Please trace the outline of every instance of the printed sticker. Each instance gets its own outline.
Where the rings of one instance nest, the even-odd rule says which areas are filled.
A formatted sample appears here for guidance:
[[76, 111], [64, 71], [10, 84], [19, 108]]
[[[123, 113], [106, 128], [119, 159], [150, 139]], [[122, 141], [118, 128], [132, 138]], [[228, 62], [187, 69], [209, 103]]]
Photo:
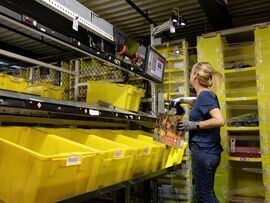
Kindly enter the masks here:
[[72, 156], [67, 158], [66, 166], [79, 165], [81, 164], [81, 157], [79, 156]]

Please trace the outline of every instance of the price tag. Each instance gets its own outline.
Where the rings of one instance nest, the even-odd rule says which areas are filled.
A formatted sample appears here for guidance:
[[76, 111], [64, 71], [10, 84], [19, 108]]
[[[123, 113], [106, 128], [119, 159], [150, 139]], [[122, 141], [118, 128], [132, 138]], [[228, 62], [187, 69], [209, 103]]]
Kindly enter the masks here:
[[122, 158], [123, 156], [123, 155], [122, 151], [116, 151], [114, 155], [114, 158]]
[[79, 156], [71, 156], [67, 158], [66, 165], [67, 166], [80, 165], [81, 163], [81, 157]]
[[78, 20], [79, 16], [77, 16], [73, 19], [73, 23], [72, 28], [76, 31], [78, 31], [79, 21]]

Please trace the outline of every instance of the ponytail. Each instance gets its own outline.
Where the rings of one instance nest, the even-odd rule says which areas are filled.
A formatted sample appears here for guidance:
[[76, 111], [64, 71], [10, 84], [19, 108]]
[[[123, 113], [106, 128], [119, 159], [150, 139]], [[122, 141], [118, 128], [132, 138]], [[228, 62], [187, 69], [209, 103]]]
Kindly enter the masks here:
[[198, 78], [198, 82], [203, 86], [209, 88], [210, 88], [214, 91], [217, 91], [221, 85], [223, 78], [222, 74], [218, 71], [216, 71], [210, 63], [206, 62], [199, 62], [194, 65], [192, 69], [192, 72], [197, 74]]

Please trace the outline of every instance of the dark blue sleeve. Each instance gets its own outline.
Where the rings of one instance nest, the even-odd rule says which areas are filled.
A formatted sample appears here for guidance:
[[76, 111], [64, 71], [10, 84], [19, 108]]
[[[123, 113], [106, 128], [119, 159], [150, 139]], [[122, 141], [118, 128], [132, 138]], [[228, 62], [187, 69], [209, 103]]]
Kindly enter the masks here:
[[204, 115], [208, 113], [213, 109], [218, 108], [220, 108], [219, 105], [216, 95], [212, 92], [208, 91], [204, 91], [200, 93], [199, 98], [199, 108], [202, 114]]

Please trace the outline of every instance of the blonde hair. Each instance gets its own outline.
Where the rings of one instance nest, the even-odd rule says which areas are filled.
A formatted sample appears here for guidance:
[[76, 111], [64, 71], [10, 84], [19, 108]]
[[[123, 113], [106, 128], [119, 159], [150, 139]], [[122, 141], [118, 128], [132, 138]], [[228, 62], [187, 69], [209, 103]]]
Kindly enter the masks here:
[[210, 63], [206, 62], [199, 62], [195, 64], [194, 65], [192, 68], [192, 72], [193, 74], [197, 74], [197, 76], [199, 84], [200, 84], [205, 87], [210, 88], [214, 91], [217, 91], [221, 84], [223, 80], [223, 77], [221, 73], [215, 70], [213, 66]]

